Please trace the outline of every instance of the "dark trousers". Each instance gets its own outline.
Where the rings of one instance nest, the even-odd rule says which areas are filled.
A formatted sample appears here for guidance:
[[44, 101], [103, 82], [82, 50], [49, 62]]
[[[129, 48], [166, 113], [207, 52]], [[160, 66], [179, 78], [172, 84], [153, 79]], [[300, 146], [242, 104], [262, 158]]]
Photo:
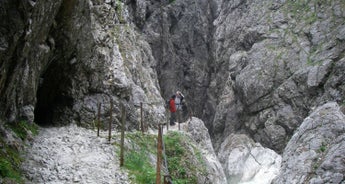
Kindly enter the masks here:
[[170, 112], [170, 125], [173, 125], [176, 121], [176, 112]]

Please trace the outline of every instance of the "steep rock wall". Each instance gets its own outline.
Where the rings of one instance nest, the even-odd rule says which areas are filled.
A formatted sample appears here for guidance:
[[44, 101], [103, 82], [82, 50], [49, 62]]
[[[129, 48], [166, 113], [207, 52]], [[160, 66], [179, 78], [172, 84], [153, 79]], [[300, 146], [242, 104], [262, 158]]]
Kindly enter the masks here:
[[139, 112], [138, 105], [143, 101], [145, 118], [152, 126], [164, 120], [163, 98], [167, 98], [177, 90], [181, 90], [185, 95], [190, 112], [204, 120], [213, 141], [217, 153], [223, 142], [233, 133], [243, 133], [263, 145], [282, 153], [290, 138], [308, 115], [316, 108], [330, 101], [336, 101], [343, 109], [345, 90], [345, 60], [344, 56], [345, 42], [345, 5], [343, 0], [326, 1], [316, 0], [309, 1], [301, 0], [292, 1], [278, 0], [230, 0], [226, 1], [216, 0], [207, 1], [177, 0], [173, 1], [131, 0], [122, 1], [114, 0], [59, 0], [52, 2], [24, 0], [5, 0], [0, 2], [0, 118], [7, 123], [24, 119], [30, 122], [34, 121], [42, 125], [62, 125], [74, 122], [84, 126], [92, 126], [97, 112], [97, 104], [101, 103], [101, 118], [104, 123], [110, 118], [110, 102], [114, 103], [113, 115], [116, 123], [122, 103], [128, 111], [129, 128], [137, 127]]
[[[30, 1], [1, 1], [1, 48], [0, 52], [1, 59], [0, 63], [1, 67], [0, 91], [1, 101], [1, 116], [13, 121], [21, 116], [25, 116], [26, 111], [29, 111], [30, 119], [33, 120], [33, 112], [40, 75], [44, 72], [48, 64], [51, 51], [55, 45], [53, 39], [48, 38], [50, 29], [53, 25], [55, 17], [59, 11], [62, 1], [55, 1], [52, 3], [37, 3]], [[33, 19], [34, 16], [39, 18]]]
[[[158, 62], [157, 69], [163, 98], [168, 98], [178, 90], [182, 91], [186, 97], [185, 100], [188, 103], [189, 111], [199, 117], [205, 117], [212, 116], [213, 111], [208, 110], [207, 89], [210, 85], [210, 81], [213, 70], [213, 62], [211, 50], [211, 43], [213, 26], [212, 25], [213, 20], [217, 11], [217, 4], [213, 1], [163, 1], [159, 4], [160, 8], [156, 9], [147, 19], [143, 27], [143, 32], [146, 36], [153, 50], [153, 54]], [[204, 116], [205, 112], [208, 116]]]
[[[212, 137], [217, 149], [225, 138], [230, 134], [236, 132], [245, 133], [264, 145], [281, 152], [294, 131], [308, 114], [311, 109], [329, 101], [336, 101], [340, 104], [344, 104], [344, 75], [340, 73], [344, 67], [344, 3], [340, 1], [276, 1], [271, 0], [259, 1], [232, 0], [228, 1], [165, 1], [153, 3], [157, 9], [145, 8], [151, 6], [150, 1], [140, 1], [143, 9], [147, 10], [146, 16], [141, 18], [140, 25], [150, 44], [153, 49], [153, 54], [158, 62], [157, 71], [163, 96], [167, 98], [178, 89], [184, 92], [190, 110], [197, 116], [203, 119]], [[138, 2], [136, 8], [141, 7]]]
[[314, 110], [303, 122], [291, 139], [284, 150], [283, 157], [283, 162], [285, 163], [281, 169], [281, 173], [275, 180], [273, 183], [342, 183], [345, 181], [345, 165], [344, 167], [345, 158], [344, 154], [345, 150], [345, 139], [344, 135], [345, 131], [345, 117], [339, 106], [334, 102], [330, 102]]
[[217, 77], [213, 78], [211, 83], [215, 83], [217, 87], [212, 96], [218, 97], [214, 108], [216, 113], [212, 124], [212, 128], [215, 140], [219, 139], [218, 145], [226, 134], [233, 132], [246, 132], [256, 141], [260, 142], [264, 145], [281, 152], [294, 131], [302, 122], [312, 108], [323, 104], [328, 101], [336, 101], [340, 104], [344, 104], [344, 74], [340, 74], [345, 65], [344, 58], [344, 3], [340, 1], [327, 2], [323, 1], [232, 1], [223, 3], [221, 11], [214, 23], [216, 27], [214, 38], [214, 48], [213, 52], [217, 68]]
[[102, 121], [108, 120], [110, 113], [110, 101], [114, 101], [115, 119], [123, 103], [129, 112], [128, 118], [133, 128], [139, 119], [138, 103], [144, 102], [146, 116], [149, 122], [162, 122], [164, 117], [163, 98], [168, 98], [175, 90], [180, 90], [185, 94], [190, 112], [203, 119], [210, 133], [217, 150], [223, 141], [232, 133], [246, 133], [257, 142], [281, 152], [296, 129], [313, 108], [323, 104], [328, 101], [334, 101], [344, 105], [344, 54], [345, 26], [343, 22], [345, 15], [343, 1], [306, 1], [300, 0], [293, 2], [281, 0], [251, 1], [241, 0], [219, 1], [152, 1], [148, 0], [132, 1], [99, 0], [85, 1], [80, 0], [52, 2], [34, 1], [1, 1], [1, 40], [0, 44], [1, 68], [0, 84], [1, 106], [0, 117], [10, 122], [24, 119], [42, 124], [62, 125], [72, 122], [90, 126], [95, 118], [98, 103], [102, 103]]
[[61, 125], [75, 122], [84, 126], [91, 126], [96, 116], [98, 103], [101, 103], [101, 117], [103, 122], [110, 118], [110, 100], [114, 105], [113, 111], [116, 121], [122, 104], [128, 111], [129, 127], [137, 126], [140, 102], [144, 103], [144, 115], [153, 126], [164, 118], [163, 100], [160, 95], [156, 72], [154, 68], [156, 64], [149, 46], [130, 23], [131, 18], [123, 2], [117, 1], [94, 1], [75, 0], [71, 1], [56, 1], [52, 3], [40, 1], [1, 1], [1, 17], [5, 17], [1, 22], [1, 76], [0, 80], [1, 108], [1, 118], [10, 122], [24, 119], [30, 122], [34, 121], [42, 125]]

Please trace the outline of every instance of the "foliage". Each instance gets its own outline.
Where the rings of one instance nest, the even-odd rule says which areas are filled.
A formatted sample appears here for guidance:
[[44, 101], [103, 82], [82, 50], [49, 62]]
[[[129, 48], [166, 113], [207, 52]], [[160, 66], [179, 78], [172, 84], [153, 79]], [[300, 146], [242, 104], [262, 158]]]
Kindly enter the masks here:
[[[168, 164], [168, 169], [174, 183], [177, 184], [197, 183], [197, 174], [206, 174], [206, 167], [201, 154], [191, 142], [189, 138], [182, 133], [176, 132], [170, 132], [163, 136], [165, 147], [165, 151]], [[154, 157], [157, 155], [157, 136], [144, 134], [144, 135], [140, 132], [135, 132], [133, 133], [127, 133], [126, 136], [127, 142], [131, 142], [131, 146], [125, 150], [124, 167], [129, 170], [129, 174], [133, 176], [133, 183], [144, 183], [146, 184], [155, 183], [156, 177], [156, 165]]]
[[125, 151], [124, 160], [124, 167], [128, 169], [130, 172], [130, 174], [134, 176], [134, 182], [136, 183], [151, 184], [155, 183], [156, 175], [155, 170], [155, 166], [151, 164], [148, 156], [151, 154], [155, 154], [156, 153], [151, 153], [150, 150], [155, 150], [155, 137], [151, 135], [142, 135], [141, 133], [137, 132], [135, 133], [126, 134], [126, 138], [130, 140], [132, 143], [132, 147], [128, 150]]
[[28, 131], [30, 131], [33, 135], [37, 135], [38, 133], [38, 126], [35, 124], [34, 123], [30, 124], [24, 121], [18, 121], [20, 122], [11, 123], [7, 123], [7, 127], [11, 129], [17, 136], [23, 140], [25, 140], [26, 139], [28, 135]]
[[15, 181], [17, 183], [23, 183], [22, 179], [21, 178], [20, 166], [22, 161], [22, 159], [19, 154], [19, 151], [15, 147], [7, 145], [4, 140], [0, 139], [0, 144], [2, 145], [2, 149], [0, 149], [0, 174], [1, 178], [11, 179]]
[[285, 11], [291, 14], [295, 18], [299, 21], [303, 21], [307, 24], [311, 24], [317, 21], [318, 20], [317, 13], [318, 9], [319, 11], [320, 6], [328, 5], [332, 2], [329, 0], [296, 0], [294, 1], [287, 1], [287, 5]]
[[122, 2], [120, 1], [122, 0], [116, 0], [116, 7], [115, 9], [120, 23], [125, 23], [125, 20], [123, 14], [124, 7], [122, 6], [124, 6]]
[[4, 158], [0, 157], [0, 174], [2, 178], [11, 178], [15, 180], [16, 181], [21, 182], [21, 178], [20, 174], [15, 168], [10, 161], [7, 160], [7, 158]]
[[125, 154], [125, 160], [124, 165], [130, 172], [130, 174], [134, 175], [135, 179], [135, 183], [155, 184], [155, 171], [154, 166], [151, 165], [147, 157], [147, 153], [145, 150], [141, 150], [138, 152], [132, 150]]
[[173, 179], [173, 182], [178, 184], [197, 183], [197, 174], [204, 173], [206, 169], [204, 164], [202, 160], [200, 152], [198, 152], [196, 148], [191, 145], [188, 137], [181, 133], [177, 132], [170, 132], [169, 134], [164, 136], [164, 139], [167, 159], [169, 172]]
[[[23, 183], [23, 179], [22, 181], [21, 176], [20, 166], [23, 159], [21, 158], [20, 153], [19, 147], [18, 143], [13, 143], [9, 146], [1, 137], [0, 139], [0, 144], [2, 148], [1, 150], [0, 148], [0, 174], [1, 178], [5, 178], [6, 179], [11, 180], [16, 183]], [[38, 135], [38, 126], [35, 124], [28, 124], [28, 123], [24, 121], [20, 121], [18, 122], [5, 124], [5, 128], [6, 127], [10, 129], [22, 140], [26, 140], [28, 136], [28, 132], [30, 132], [34, 135]]]
[[319, 152], [323, 152], [322, 153], [326, 151], [326, 147], [327, 148], [325, 143], [322, 143], [322, 144], [319, 149]]

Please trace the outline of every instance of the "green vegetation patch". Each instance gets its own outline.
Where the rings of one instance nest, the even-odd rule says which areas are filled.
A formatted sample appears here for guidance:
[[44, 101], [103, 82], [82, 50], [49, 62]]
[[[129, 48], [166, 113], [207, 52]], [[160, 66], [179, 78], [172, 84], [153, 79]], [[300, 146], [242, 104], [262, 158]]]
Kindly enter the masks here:
[[156, 173], [153, 165], [151, 165], [148, 159], [146, 154], [148, 153], [143, 150], [141, 150], [138, 152], [132, 151], [127, 153], [125, 156], [125, 160], [124, 165], [130, 172], [130, 174], [134, 176], [134, 179], [135, 183], [141, 183], [154, 184], [155, 182]]
[[126, 138], [131, 142], [130, 148], [124, 152], [124, 167], [130, 171], [129, 173], [133, 176], [132, 181], [135, 183], [150, 184], [154, 184], [156, 179], [156, 175], [155, 166], [151, 163], [150, 156], [156, 155], [156, 136], [143, 134], [139, 132], [132, 133], [126, 134]]
[[38, 126], [35, 124], [34, 123], [30, 124], [25, 121], [18, 121], [20, 122], [11, 123], [7, 123], [6, 126], [7, 127], [11, 129], [17, 136], [23, 140], [25, 140], [27, 138], [29, 130], [33, 135], [37, 135], [38, 133]]
[[[22, 174], [20, 168], [23, 159], [20, 155], [20, 145], [16, 145], [22, 143], [15, 143], [15, 142], [10, 145], [1, 137], [0, 138], [0, 175], [3, 180], [11, 183], [24, 183], [23, 179], [21, 178]], [[18, 121], [20, 122], [12, 123], [7, 123], [6, 122], [5, 127], [10, 129], [22, 140], [26, 140], [28, 136], [28, 132], [32, 132], [32, 135], [37, 135], [38, 133], [38, 126], [35, 124], [29, 124], [24, 121]]]
[[307, 24], [311, 24], [317, 21], [318, 20], [317, 13], [321, 7], [326, 6], [330, 6], [332, 1], [330, 0], [296, 0], [294, 1], [287, 1], [285, 8], [285, 12], [290, 14], [294, 16], [295, 19], [299, 21], [303, 21]]
[[0, 177], [6, 180], [11, 180], [16, 182], [14, 183], [23, 183], [22, 179], [21, 178], [20, 166], [22, 161], [22, 159], [20, 156], [19, 152], [16, 148], [12, 146], [8, 146], [2, 138], [0, 140], [1, 147], [0, 152]]
[[1, 178], [3, 178], [7, 180], [11, 180], [16, 182], [17, 183], [23, 183], [23, 181], [21, 178], [21, 174], [18, 170], [17, 167], [19, 167], [19, 165], [13, 165], [13, 162], [9, 161], [13, 158], [9, 158], [12, 156], [3, 157], [5, 156], [1, 155], [0, 160], [0, 172]]
[[[201, 152], [196, 147], [188, 136], [180, 132], [175, 132], [171, 131], [164, 135], [163, 138], [166, 156], [162, 155], [163, 162], [164, 164], [164, 156], [167, 161], [169, 173], [174, 184], [184, 184], [197, 183], [198, 176], [202, 175], [206, 175], [206, 166], [203, 160]], [[125, 148], [124, 157], [124, 167], [129, 170], [130, 177], [133, 183], [148, 184], [154, 184], [156, 181], [156, 167], [157, 145], [157, 135], [151, 135], [143, 134], [140, 132], [135, 132], [133, 133], [127, 133], [126, 136], [127, 148]], [[160, 174], [164, 175], [164, 166]]]
[[197, 183], [197, 175], [206, 175], [206, 167], [201, 155], [200, 151], [193, 145], [190, 143], [192, 142], [189, 137], [188, 137], [182, 133], [178, 132], [169, 132], [169, 134], [165, 135], [163, 139], [165, 144], [166, 154], [168, 165], [168, 169], [174, 183], [179, 184], [184, 184]]

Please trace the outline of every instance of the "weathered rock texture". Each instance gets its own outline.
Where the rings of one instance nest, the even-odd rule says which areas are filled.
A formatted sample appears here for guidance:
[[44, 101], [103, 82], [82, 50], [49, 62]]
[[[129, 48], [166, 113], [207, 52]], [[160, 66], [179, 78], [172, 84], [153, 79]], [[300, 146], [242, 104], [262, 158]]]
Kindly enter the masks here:
[[227, 183], [231, 184], [248, 183], [264, 184], [269, 183], [279, 174], [281, 163], [281, 156], [274, 152], [274, 151], [267, 148], [263, 148], [259, 143], [256, 143], [247, 136], [242, 134], [231, 134], [222, 144], [218, 153], [219, 160], [223, 167], [226, 174], [227, 179]]
[[101, 132], [104, 136], [103, 138], [97, 136], [94, 131], [87, 129], [78, 127], [75, 125], [68, 125], [70, 126], [47, 128], [41, 129], [40, 133], [34, 140], [28, 148], [26, 155], [26, 159], [22, 166], [23, 171], [25, 174], [25, 183], [30, 184], [45, 183], [49, 184], [60, 183], [101, 183], [116, 184], [120, 183], [125, 184], [131, 183], [124, 169], [120, 168], [119, 158], [115, 152], [119, 152], [118, 148], [113, 145], [108, 143], [108, 140], [104, 138], [106, 134], [108, 132]]
[[[201, 150], [202, 155], [202, 159], [204, 162], [206, 166], [206, 171], [205, 175], [198, 177], [198, 183], [216, 183], [223, 184], [227, 183], [226, 175], [225, 174], [222, 166], [218, 159], [216, 154], [213, 148], [210, 136], [209, 136], [207, 128], [205, 126], [203, 121], [197, 118], [193, 117], [191, 120], [186, 123], [186, 130], [189, 134], [191, 138], [195, 141], [197, 146], [199, 150]], [[208, 177], [203, 177], [206, 175]]]
[[311, 115], [306, 118], [288, 143], [283, 154], [283, 161], [284, 163], [280, 174], [273, 183], [314, 183], [344, 183], [345, 181], [345, 133], [345, 115], [340, 111], [340, 107], [335, 103], [328, 103], [316, 109]]
[[1, 9], [1, 45], [0, 49], [1, 65], [0, 87], [1, 103], [1, 117], [11, 122], [23, 119], [43, 125], [59, 125], [68, 124], [74, 121], [85, 126], [91, 126], [97, 114], [97, 104], [101, 102], [101, 117], [103, 121], [110, 119], [110, 104], [113, 100], [113, 113], [116, 120], [122, 103], [127, 110], [128, 118], [132, 124], [132, 128], [138, 122], [140, 101], [144, 103], [144, 115], [150, 123], [154, 124], [162, 120], [164, 116], [163, 100], [160, 95], [159, 87], [155, 68], [156, 64], [151, 52], [149, 45], [128, 21], [129, 17], [123, 2], [117, 1], [104, 2], [79, 0], [65, 1], [60, 0], [55, 2], [33, 1], [2, 1], [0, 5]]
[[225, 137], [232, 132], [246, 132], [257, 142], [281, 152], [297, 127], [309, 113], [312, 108], [323, 104], [328, 101], [336, 101], [344, 104], [344, 71], [345, 64], [344, 51], [345, 47], [344, 36], [345, 26], [343, 21], [345, 14], [344, 9], [345, 5], [343, 1], [231, 1], [224, 1], [218, 17], [214, 22], [215, 27], [213, 49], [214, 65], [217, 66], [215, 77], [211, 79], [213, 86], [209, 86], [209, 104], [213, 104], [214, 114], [213, 122], [208, 126], [214, 135], [217, 148]]
[[[174, 1], [150, 4], [147, 0], [137, 4], [136, 8], [144, 9], [142, 15], [149, 15], [140, 19], [140, 26], [153, 49], [153, 54], [157, 61], [157, 70], [163, 97], [168, 98], [175, 90], [182, 90], [186, 95], [186, 100], [192, 112], [205, 121], [217, 150], [225, 137], [234, 132], [241, 132], [246, 133], [262, 144], [281, 152], [294, 131], [308, 114], [311, 108], [321, 105], [328, 101], [344, 102], [344, 76], [342, 72], [344, 68], [344, 2], [339, 0], [335, 1], [276, 1], [270, 0], [260, 1], [232, 0], [227, 1]], [[151, 6], [160, 8], [146, 8]]]
[[[34, 121], [42, 125], [61, 125], [73, 122], [85, 126], [92, 126], [97, 113], [97, 104], [101, 103], [101, 118], [104, 123], [113, 115], [116, 124], [122, 103], [127, 110], [128, 127], [131, 129], [137, 127], [140, 111], [138, 107], [140, 102], [144, 102], [144, 116], [150, 127], [164, 120], [164, 100], [177, 90], [181, 90], [185, 95], [189, 111], [205, 122], [217, 153], [228, 136], [234, 133], [243, 133], [262, 145], [281, 153], [295, 131], [312, 110], [330, 101], [334, 101], [343, 106], [345, 102], [345, 23], [345, 4], [343, 0], [297, 0], [293, 1], [279, 0], [169, 0], [163, 1], [141, 0], [57, 0], [53, 2], [26, 0], [2, 0], [0, 6], [0, 117], [5, 123], [21, 120]], [[110, 112], [111, 100], [114, 111]]]
[[189, 109], [204, 120], [218, 148], [222, 141], [230, 133], [240, 131], [249, 133], [255, 140], [278, 151], [282, 151], [293, 132], [307, 115], [310, 109], [331, 100], [343, 103], [344, 89], [344, 38], [344, 1], [298, 1], [294, 2], [284, 1], [163, 1], [159, 2], [146, 0], [138, 1], [86, 1], [82, 0], [45, 2], [41, 1], [5, 1], [1, 3], [1, 62], [0, 92], [1, 96], [1, 117], [9, 121], [25, 119], [43, 124], [67, 124], [73, 120], [84, 125], [90, 124], [95, 118], [97, 110], [97, 103], [102, 103], [102, 119], [108, 119], [110, 114], [109, 107], [111, 99], [114, 103], [115, 112], [119, 112], [121, 102], [131, 113], [127, 116], [136, 123], [138, 115], [138, 104], [143, 101], [149, 121], [159, 122], [163, 116], [163, 98], [168, 98], [175, 90], [182, 90], [185, 94]]
[[[157, 61], [157, 71], [159, 78], [163, 98], [168, 98], [178, 90], [183, 91], [190, 111], [197, 116], [210, 121], [213, 113], [215, 112], [212, 106], [208, 105], [209, 102], [207, 93], [214, 70], [214, 62], [212, 52], [212, 45], [213, 21], [216, 15], [217, 6], [217, 1], [209, 1], [203, 0], [199, 1], [164, 1], [160, 4], [162, 8], [156, 9], [146, 21], [143, 27], [143, 32], [146, 36], [152, 48], [153, 54]], [[145, 7], [140, 8], [145, 10]]]

